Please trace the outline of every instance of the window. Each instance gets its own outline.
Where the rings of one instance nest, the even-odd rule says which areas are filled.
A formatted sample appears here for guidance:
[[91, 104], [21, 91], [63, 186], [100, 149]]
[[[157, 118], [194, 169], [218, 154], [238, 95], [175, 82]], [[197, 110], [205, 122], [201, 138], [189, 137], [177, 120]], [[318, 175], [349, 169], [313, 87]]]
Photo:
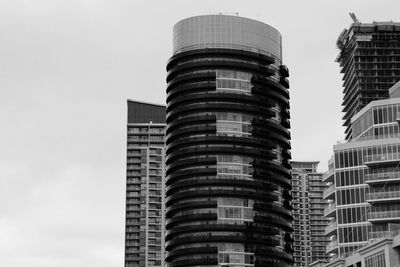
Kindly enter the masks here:
[[251, 94], [251, 89], [252, 85], [250, 81], [251, 79], [251, 74], [239, 71], [217, 70], [217, 77], [216, 81], [217, 91], [221, 92], [225, 92], [243, 94]]
[[386, 267], [385, 262], [385, 257], [384, 250], [382, 250], [372, 255], [365, 258], [365, 266], [368, 267]]

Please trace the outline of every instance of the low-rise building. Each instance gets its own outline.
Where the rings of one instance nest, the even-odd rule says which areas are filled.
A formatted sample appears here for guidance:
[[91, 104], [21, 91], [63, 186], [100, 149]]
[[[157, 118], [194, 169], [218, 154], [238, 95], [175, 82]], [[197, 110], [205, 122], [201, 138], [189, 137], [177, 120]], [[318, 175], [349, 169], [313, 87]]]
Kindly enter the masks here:
[[[400, 267], [400, 237], [399, 232], [393, 232], [386, 237], [385, 237], [370, 243], [349, 256], [344, 258], [344, 257], [339, 258], [324, 265], [326, 267]], [[319, 265], [312, 265], [312, 267], [319, 267]]]

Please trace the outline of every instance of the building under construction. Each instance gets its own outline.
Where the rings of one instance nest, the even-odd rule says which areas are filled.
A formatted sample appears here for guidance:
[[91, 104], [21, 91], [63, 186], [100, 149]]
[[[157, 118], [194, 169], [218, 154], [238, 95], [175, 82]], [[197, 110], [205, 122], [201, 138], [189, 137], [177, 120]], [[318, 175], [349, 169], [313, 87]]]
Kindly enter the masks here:
[[389, 22], [360, 23], [352, 12], [351, 15], [353, 22], [348, 29], [343, 30], [337, 41], [337, 47], [341, 50], [336, 60], [340, 65], [342, 74], [344, 72], [343, 81], [344, 92], [343, 103], [344, 121], [346, 140], [352, 139], [351, 125], [351, 118], [359, 111], [371, 101], [388, 97], [388, 89], [398, 81], [400, 80], [400, 23]]

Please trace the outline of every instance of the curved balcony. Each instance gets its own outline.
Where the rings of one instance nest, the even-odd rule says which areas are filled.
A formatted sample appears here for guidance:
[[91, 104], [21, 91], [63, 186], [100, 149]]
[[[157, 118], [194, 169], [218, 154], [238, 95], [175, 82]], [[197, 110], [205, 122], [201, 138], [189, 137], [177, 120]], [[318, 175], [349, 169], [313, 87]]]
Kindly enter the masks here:
[[375, 222], [400, 222], [400, 210], [396, 210], [398, 211], [389, 211], [373, 212], [369, 212], [368, 215], [368, 221], [372, 223]]
[[177, 260], [172, 262], [168, 264], [171, 267], [178, 267], [195, 266], [204, 265], [213, 266], [218, 265], [218, 258], [208, 258], [204, 257], [204, 258], [195, 259], [185, 260]]
[[[292, 262], [290, 255], [292, 251], [291, 244], [293, 240], [284, 237], [286, 232], [292, 232], [291, 196], [289, 191], [291, 174], [289, 161], [290, 157], [290, 135], [287, 121], [290, 115], [286, 111], [289, 107], [289, 92], [279, 83], [275, 66], [265, 67], [271, 62], [258, 54], [234, 49], [207, 48], [188, 51], [176, 54], [170, 60], [167, 67], [168, 96], [167, 105], [166, 193], [167, 221], [166, 250], [169, 256], [166, 261], [170, 267], [203, 265], [199, 262], [190, 262], [178, 254], [185, 252], [188, 257], [195, 257], [201, 250], [206, 251], [219, 243], [258, 244], [264, 247], [280, 246], [284, 248], [283, 254], [288, 256], [286, 260], [282, 260], [286, 265]], [[255, 226], [238, 220], [237, 224], [226, 226], [226, 221], [216, 210], [217, 200], [236, 198], [242, 201], [252, 200], [258, 204], [253, 206]], [[217, 161], [220, 155], [232, 155], [252, 163], [251, 179], [245, 180], [218, 177]], [[251, 94], [240, 94], [216, 90], [216, 70], [223, 70], [231, 73], [246, 72], [251, 79]], [[217, 118], [220, 114], [231, 113], [250, 116], [246, 123], [251, 124], [251, 134], [243, 136], [227, 136], [219, 134]], [[275, 115], [281, 116], [282, 122], [271, 123]], [[278, 114], [273, 108], [278, 105], [285, 109]], [[253, 77], [261, 77], [263, 81], [253, 83]], [[211, 259], [218, 256], [215, 251], [208, 253]], [[218, 265], [218, 263], [203, 261], [204, 265]], [[199, 249], [182, 251], [182, 246]], [[274, 150], [278, 146], [286, 151], [278, 152]], [[282, 162], [275, 161], [278, 155], [282, 158]], [[271, 204], [279, 201], [280, 208]], [[270, 233], [265, 229], [274, 229]]]
[[335, 199], [335, 186], [336, 185], [332, 184], [323, 192], [323, 199]]
[[338, 250], [338, 244], [337, 240], [334, 240], [329, 243], [328, 244], [326, 247], [326, 252], [327, 254], [334, 253]]
[[334, 169], [329, 169], [329, 170], [324, 173], [323, 172], [322, 178], [322, 182], [333, 182], [334, 180]]
[[383, 191], [381, 192], [376, 192], [368, 193], [366, 194], [366, 198], [367, 202], [396, 202], [400, 200], [400, 191]]
[[328, 225], [325, 229], [325, 234], [326, 236], [331, 235], [336, 233], [337, 229], [337, 224], [336, 220], [335, 220], [328, 224]]
[[365, 183], [370, 184], [378, 184], [395, 183], [399, 183], [400, 181], [400, 172], [389, 172], [387, 173], [377, 173], [369, 174], [365, 175], [364, 180], [365, 178]]
[[364, 164], [368, 166], [385, 165], [397, 165], [400, 161], [400, 156], [399, 154], [389, 155], [383, 154], [379, 154], [377, 155], [372, 155], [366, 156], [364, 163]]
[[324, 216], [327, 217], [336, 217], [336, 203], [334, 202], [332, 203], [328, 206], [325, 208], [324, 212]]

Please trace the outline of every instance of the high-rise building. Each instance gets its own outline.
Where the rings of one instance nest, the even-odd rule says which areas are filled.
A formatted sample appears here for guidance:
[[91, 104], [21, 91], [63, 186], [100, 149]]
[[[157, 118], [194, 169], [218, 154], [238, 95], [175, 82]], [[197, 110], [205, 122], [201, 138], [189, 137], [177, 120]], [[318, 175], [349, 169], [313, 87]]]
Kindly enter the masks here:
[[328, 239], [325, 235], [325, 228], [328, 224], [328, 220], [324, 216], [324, 212], [328, 206], [326, 200], [323, 200], [323, 192], [326, 188], [326, 184], [322, 182], [322, 173], [317, 172], [318, 161], [291, 161], [292, 168], [292, 194], [293, 198], [292, 203], [294, 211], [294, 228], [294, 255], [295, 267], [308, 267], [312, 263], [316, 261], [327, 261], [328, 257], [325, 252]]
[[400, 109], [400, 98], [398, 97], [400, 86], [400, 81], [389, 89], [391, 98], [380, 100], [372, 101], [353, 117], [351, 123], [353, 139], [347, 142], [334, 145], [334, 157], [330, 162], [330, 167], [323, 180], [331, 185], [324, 193], [324, 199], [330, 199], [333, 212], [326, 215], [332, 218], [331, 224], [326, 228], [326, 233], [330, 238], [331, 242], [327, 247], [327, 253], [338, 256], [345, 256], [363, 246], [373, 239], [380, 238], [395, 230], [400, 229], [400, 146], [398, 116]]
[[126, 199], [125, 267], [164, 267], [165, 209], [165, 136], [166, 122], [165, 124], [166, 107], [160, 105], [128, 100], [127, 146]]
[[281, 59], [281, 35], [275, 28], [260, 22], [236, 16], [208, 15], [184, 19], [174, 26], [173, 54], [167, 65], [167, 110], [166, 203], [167, 211], [166, 236], [167, 266], [290, 266], [292, 262], [292, 223], [290, 155], [288, 72]]
[[400, 80], [400, 23], [388, 22], [361, 23], [353, 16], [354, 23], [350, 25], [349, 29], [345, 29], [340, 35], [337, 41], [337, 47], [341, 50], [336, 60], [340, 64], [343, 75], [343, 103], [344, 121], [346, 140], [350, 139], [354, 136], [351, 131], [351, 118], [359, 111], [370, 102], [374, 100], [383, 99], [388, 97], [388, 89], [398, 81]]

